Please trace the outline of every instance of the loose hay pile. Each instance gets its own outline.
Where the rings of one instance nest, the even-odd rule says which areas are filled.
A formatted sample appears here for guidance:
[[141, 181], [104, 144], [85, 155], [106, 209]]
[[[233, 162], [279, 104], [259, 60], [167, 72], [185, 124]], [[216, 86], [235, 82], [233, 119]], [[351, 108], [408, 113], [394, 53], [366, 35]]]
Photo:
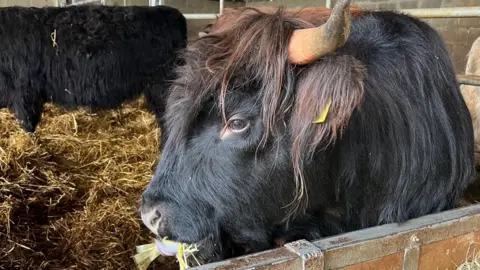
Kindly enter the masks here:
[[[150, 180], [158, 155], [160, 132], [153, 116], [146, 111], [141, 100], [126, 105], [121, 111], [102, 112], [92, 116], [85, 111], [67, 112], [51, 105], [47, 106], [36, 136], [29, 136], [20, 129], [11, 113], [6, 110], [0, 110], [0, 269], [134, 269], [135, 246], [150, 241], [152, 235], [143, 228], [137, 211], [141, 192]], [[176, 261], [165, 261], [160, 269], [177, 268]]]
[[480, 253], [475, 254], [475, 257], [470, 260], [465, 261], [465, 262], [458, 267], [457, 270], [480, 270]]
[[458, 266], [456, 270], [480, 270], [480, 252], [478, 252], [474, 247], [472, 252], [470, 249], [473, 246], [477, 243], [473, 242], [472, 242], [467, 250], [467, 252], [465, 262]]

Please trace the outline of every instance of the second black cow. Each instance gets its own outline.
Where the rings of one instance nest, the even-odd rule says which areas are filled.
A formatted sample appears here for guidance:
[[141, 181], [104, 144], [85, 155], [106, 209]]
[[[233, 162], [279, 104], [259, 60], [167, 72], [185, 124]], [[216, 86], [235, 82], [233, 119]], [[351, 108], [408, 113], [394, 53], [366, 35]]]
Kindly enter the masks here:
[[74, 109], [81, 106], [93, 109], [111, 109], [120, 107], [124, 102], [134, 99], [144, 93], [148, 108], [154, 113], [159, 121], [164, 110], [165, 91], [172, 77], [172, 71], [178, 59], [177, 53], [187, 45], [186, 18], [176, 9], [164, 6], [150, 7], [71, 6], [60, 8], [56, 7], [38, 8], [9, 7], [0, 9], [0, 108], [7, 107], [12, 110], [26, 132], [34, 132], [40, 120], [44, 104], [50, 102], [60, 105], [67, 109]]

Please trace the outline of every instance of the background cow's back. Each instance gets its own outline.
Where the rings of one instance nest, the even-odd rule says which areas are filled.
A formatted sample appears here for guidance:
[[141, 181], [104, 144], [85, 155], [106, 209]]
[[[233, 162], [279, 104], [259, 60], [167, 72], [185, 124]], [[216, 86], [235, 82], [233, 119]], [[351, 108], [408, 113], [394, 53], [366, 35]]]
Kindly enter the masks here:
[[95, 109], [106, 109], [117, 108], [124, 102], [135, 98], [144, 92], [149, 109], [154, 112], [159, 120], [164, 108], [164, 92], [172, 75], [171, 71], [176, 63], [177, 51], [186, 46], [186, 20], [178, 10], [168, 7], [118, 7], [96, 6], [73, 6], [64, 8], [33, 8], [11, 7], [0, 9], [0, 97], [0, 107], [10, 107], [26, 131], [33, 132], [40, 119], [44, 102], [52, 102], [63, 106], [68, 109], [84, 106]]

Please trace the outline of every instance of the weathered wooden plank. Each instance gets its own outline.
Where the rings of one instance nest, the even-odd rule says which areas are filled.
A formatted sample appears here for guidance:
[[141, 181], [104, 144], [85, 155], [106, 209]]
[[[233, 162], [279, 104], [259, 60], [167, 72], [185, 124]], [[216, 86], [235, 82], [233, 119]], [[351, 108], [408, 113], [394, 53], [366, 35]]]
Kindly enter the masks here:
[[419, 218], [410, 220], [402, 224], [389, 224], [352, 232], [324, 239], [314, 242], [315, 245], [321, 248], [324, 253], [325, 259], [325, 269], [334, 269], [376, 259], [403, 251], [409, 246], [409, 242], [412, 237], [418, 237], [420, 245], [424, 245], [462, 235], [480, 230], [480, 204], [426, 216]]
[[[478, 204], [434, 214], [411, 220], [402, 224], [388, 224], [323, 239], [313, 242], [323, 253], [324, 269], [340, 269], [350, 267], [356, 268], [361, 264], [365, 265], [381, 263], [387, 268], [388, 263], [392, 263], [391, 269], [396, 269], [397, 265], [394, 259], [401, 254], [399, 265], [403, 268], [405, 250], [412, 247], [411, 239], [416, 237], [421, 250], [419, 263], [423, 260], [424, 252], [422, 248], [425, 244], [428, 252], [428, 245], [464, 235], [480, 232], [480, 204]], [[191, 269], [303, 269], [304, 265], [300, 255], [284, 247], [210, 264], [205, 265]]]
[[298, 269], [302, 269], [302, 265], [303, 263], [301, 257], [284, 247], [275, 249], [257, 253], [233, 259], [191, 268], [196, 270], [205, 269], [216, 269], [220, 270], [235, 269], [260, 269], [269, 270]]
[[370, 261], [368, 261], [353, 265], [335, 269], [336, 270], [369, 270], [373, 269], [390, 270], [403, 270], [402, 266], [403, 262], [403, 252], [393, 254]]
[[191, 269], [259, 269], [270, 270], [291, 269], [314, 270], [323, 269], [323, 254], [321, 250], [311, 243], [305, 240], [299, 240], [285, 245], [284, 247], [243, 257], [236, 259], [197, 267]]
[[419, 269], [431, 270], [444, 269], [455, 269], [466, 260], [468, 252], [470, 257], [473, 251], [480, 252], [480, 232], [475, 232], [456, 237], [425, 245], [421, 247], [421, 254], [419, 262]]

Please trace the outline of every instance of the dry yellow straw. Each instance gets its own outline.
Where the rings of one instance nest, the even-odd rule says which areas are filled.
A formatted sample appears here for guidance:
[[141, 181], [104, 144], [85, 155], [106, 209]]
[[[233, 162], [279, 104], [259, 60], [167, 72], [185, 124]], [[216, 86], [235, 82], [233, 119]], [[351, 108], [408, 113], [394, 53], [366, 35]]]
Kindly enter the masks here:
[[[152, 262], [159, 256], [161, 255], [156, 246], [155, 241], [154, 243], [138, 246], [137, 245], [136, 250], [137, 254], [133, 258], [139, 270], [146, 270], [150, 264]], [[183, 243], [179, 243], [179, 247], [176, 256], [179, 264], [180, 270], [184, 270], [190, 267], [187, 263], [187, 258], [191, 256], [195, 259], [198, 265], [200, 265], [199, 261], [196, 258], [193, 253], [198, 251], [196, 244], [188, 245]], [[169, 244], [178, 244], [169, 240], [163, 239], [162, 242]]]
[[465, 262], [461, 264], [461, 265], [457, 267], [457, 270], [480, 270], [480, 252], [476, 252], [475, 248], [473, 249], [473, 253], [471, 256], [471, 261], [469, 261], [469, 255], [471, 246], [477, 244], [479, 244], [475, 242], [471, 242], [467, 250], [467, 253], [465, 258]]
[[136, 250], [137, 254], [133, 258], [138, 269], [141, 270], [146, 270], [152, 261], [153, 262], [160, 254], [156, 247], [155, 243], [151, 243], [153, 244], [149, 244], [138, 246], [137, 245]]

